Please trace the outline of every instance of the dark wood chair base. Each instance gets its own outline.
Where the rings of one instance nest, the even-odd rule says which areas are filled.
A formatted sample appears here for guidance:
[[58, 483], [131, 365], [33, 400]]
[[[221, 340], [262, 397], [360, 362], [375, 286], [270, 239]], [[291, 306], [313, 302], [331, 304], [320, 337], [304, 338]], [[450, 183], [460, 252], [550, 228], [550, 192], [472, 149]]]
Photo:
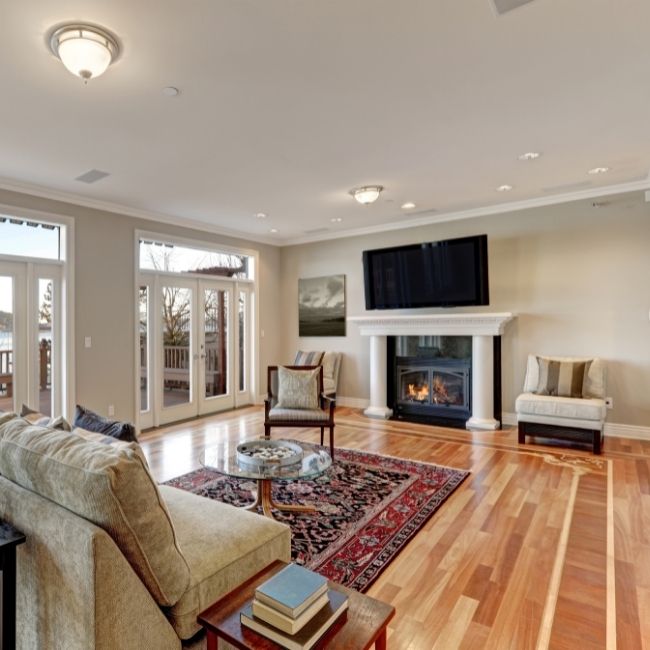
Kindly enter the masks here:
[[536, 436], [553, 439], [591, 444], [593, 449], [593, 453], [597, 455], [601, 454], [603, 440], [603, 436], [601, 430], [592, 430], [558, 426], [518, 421], [518, 442], [524, 445], [526, 435], [532, 436]]

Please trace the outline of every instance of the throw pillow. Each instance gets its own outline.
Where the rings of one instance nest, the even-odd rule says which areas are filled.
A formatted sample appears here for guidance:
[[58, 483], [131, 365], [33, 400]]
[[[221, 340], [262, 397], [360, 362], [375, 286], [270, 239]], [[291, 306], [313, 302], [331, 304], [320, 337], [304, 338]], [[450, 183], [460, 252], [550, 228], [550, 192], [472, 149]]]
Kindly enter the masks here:
[[280, 366], [278, 369], [278, 408], [301, 409], [319, 409], [318, 380], [320, 368], [309, 370], [293, 370]]
[[20, 414], [21, 417], [31, 424], [35, 424], [41, 426], [48, 426], [50, 421], [50, 417], [31, 408], [24, 404], [22, 404]]
[[293, 365], [302, 366], [316, 366], [320, 365], [324, 354], [324, 352], [320, 351], [314, 351], [310, 352], [306, 351], [298, 351], [296, 355], [295, 360]]
[[75, 414], [74, 427], [79, 427], [92, 432], [100, 433], [128, 442], [137, 442], [134, 426], [129, 423], [112, 420], [107, 419], [94, 412], [77, 404]]
[[570, 362], [553, 360], [537, 357], [539, 372], [539, 380], [536, 393], [540, 395], [545, 395], [562, 397], [583, 398], [583, 385], [592, 361]]

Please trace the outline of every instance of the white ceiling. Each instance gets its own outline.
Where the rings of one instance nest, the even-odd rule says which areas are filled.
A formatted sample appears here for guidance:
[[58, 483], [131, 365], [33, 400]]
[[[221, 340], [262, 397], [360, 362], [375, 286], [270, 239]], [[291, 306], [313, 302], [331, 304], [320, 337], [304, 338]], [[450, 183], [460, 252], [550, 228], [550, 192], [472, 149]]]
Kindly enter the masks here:
[[[637, 0], [537, 0], [499, 17], [489, 0], [93, 0], [21, 0], [0, 6], [0, 174], [8, 187], [14, 182], [170, 217], [205, 222], [218, 228], [280, 243], [306, 239], [312, 230], [355, 231], [407, 222], [415, 216], [399, 209], [404, 200], [416, 202], [416, 212], [471, 214], [473, 209], [510, 201], [543, 200], [575, 190], [597, 194], [599, 187], [640, 181], [645, 186], [650, 168], [649, 1]], [[120, 39], [124, 53], [105, 75], [84, 86], [49, 53], [45, 43], [48, 30], [64, 21], [91, 21], [112, 30]], [[376, 205], [360, 207], [347, 193], [353, 186], [379, 182], [387, 188]], [[73, 179], [94, 168], [111, 174], [91, 186]], [[524, 164], [516, 156], [529, 150], [544, 152], [539, 160]], [[163, 96], [162, 88], [173, 84], [182, 91], [176, 99]], [[612, 170], [600, 176], [586, 175], [588, 168], [605, 165]], [[505, 195], [494, 190], [506, 182], [516, 188]], [[260, 210], [270, 215], [264, 221], [253, 217]]]

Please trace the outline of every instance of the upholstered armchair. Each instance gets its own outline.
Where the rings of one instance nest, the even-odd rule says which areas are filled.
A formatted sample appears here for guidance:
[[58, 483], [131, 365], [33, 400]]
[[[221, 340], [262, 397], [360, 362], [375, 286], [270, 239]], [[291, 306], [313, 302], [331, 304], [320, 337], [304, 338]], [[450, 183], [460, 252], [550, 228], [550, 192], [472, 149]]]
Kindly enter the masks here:
[[265, 402], [265, 438], [270, 439], [272, 427], [319, 428], [321, 446], [324, 442], [324, 429], [329, 427], [329, 438], [330, 454], [334, 459], [334, 428], [335, 398], [325, 395], [323, 388], [323, 366], [268, 366], [268, 393]]

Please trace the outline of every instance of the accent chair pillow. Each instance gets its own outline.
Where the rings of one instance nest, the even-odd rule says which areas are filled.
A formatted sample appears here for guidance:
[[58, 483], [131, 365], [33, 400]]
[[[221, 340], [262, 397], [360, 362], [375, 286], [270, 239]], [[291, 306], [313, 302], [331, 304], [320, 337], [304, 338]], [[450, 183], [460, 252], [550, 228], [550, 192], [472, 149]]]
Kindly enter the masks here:
[[24, 404], [22, 404], [20, 415], [21, 417], [31, 424], [58, 429], [65, 431], [71, 431], [72, 428], [68, 422], [62, 415], [55, 418], [51, 418], [44, 414], [34, 410]]
[[324, 351], [298, 351], [296, 355], [295, 360], [293, 365], [302, 366], [317, 366], [321, 364], [324, 355]]
[[277, 371], [278, 373], [278, 399], [277, 408], [300, 409], [306, 409], [313, 410], [319, 408], [319, 387], [318, 382], [319, 378], [320, 368], [316, 368], [311, 370], [293, 370], [280, 366]]
[[127, 442], [137, 442], [137, 438], [135, 432], [135, 427], [130, 423], [106, 419], [98, 414], [77, 404], [75, 413], [74, 426], [90, 431], [103, 434]]
[[539, 372], [539, 379], [536, 394], [561, 397], [582, 398], [584, 393], [584, 383], [592, 361], [571, 362], [548, 359], [537, 357]]

